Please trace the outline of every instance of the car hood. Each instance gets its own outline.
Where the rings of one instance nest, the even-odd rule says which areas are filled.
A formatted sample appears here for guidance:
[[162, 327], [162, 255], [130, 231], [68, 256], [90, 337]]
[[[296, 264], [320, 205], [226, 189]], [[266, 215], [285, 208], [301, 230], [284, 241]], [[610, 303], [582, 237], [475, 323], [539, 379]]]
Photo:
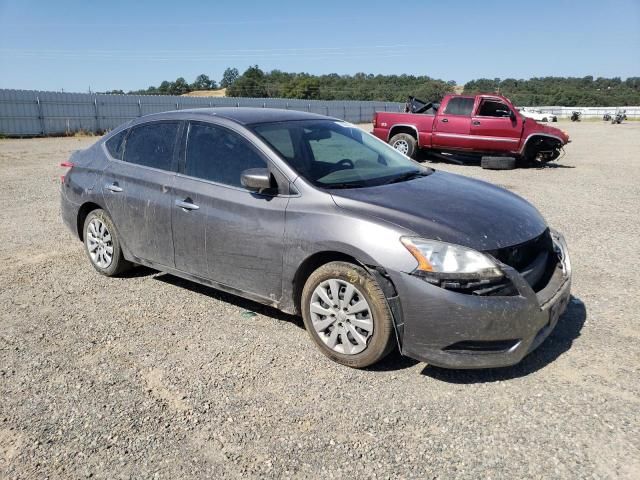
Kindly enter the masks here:
[[430, 175], [403, 182], [367, 188], [332, 190], [331, 195], [339, 207], [378, 218], [412, 231], [422, 237], [457, 244], [484, 251], [511, 246], [525, 242], [543, 233], [547, 226], [539, 212], [526, 200], [506, 190], [484, 182], [453, 174], [436, 171]]

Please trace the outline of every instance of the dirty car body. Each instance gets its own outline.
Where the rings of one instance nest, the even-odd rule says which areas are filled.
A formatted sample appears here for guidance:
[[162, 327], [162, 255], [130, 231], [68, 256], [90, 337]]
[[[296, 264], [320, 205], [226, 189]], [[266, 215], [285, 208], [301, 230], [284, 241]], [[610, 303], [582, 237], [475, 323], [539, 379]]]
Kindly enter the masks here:
[[[271, 109], [189, 109], [142, 117], [115, 130], [87, 149], [73, 154], [62, 184], [62, 217], [72, 232], [82, 240], [84, 220], [93, 209], [101, 208], [111, 216], [126, 260], [218, 288], [294, 314], [301, 313], [301, 292], [308, 276], [323, 264], [337, 259], [363, 268], [381, 286], [391, 315], [397, 344], [402, 354], [439, 366], [455, 368], [480, 368], [514, 365], [542, 342], [554, 327], [570, 296], [571, 267], [564, 238], [549, 227], [534, 206], [511, 192], [477, 180], [424, 168], [379, 140], [349, 124], [318, 115]], [[209, 130], [224, 131], [226, 146], [242, 143], [243, 150], [214, 171], [190, 166], [189, 155], [205, 158], [208, 146], [197, 138]], [[424, 258], [433, 248], [474, 259], [488, 268], [457, 273], [431, 270]], [[251, 182], [265, 172], [269, 175], [270, 188], [252, 189]], [[141, 127], [158, 129], [139, 148]], [[362, 152], [377, 152], [369, 158], [349, 158]], [[145, 152], [149, 159], [133, 157], [134, 150]], [[153, 163], [153, 156], [163, 157], [161, 166]], [[244, 172], [231, 166], [238, 159]], [[162, 152], [153, 142], [165, 142]]]

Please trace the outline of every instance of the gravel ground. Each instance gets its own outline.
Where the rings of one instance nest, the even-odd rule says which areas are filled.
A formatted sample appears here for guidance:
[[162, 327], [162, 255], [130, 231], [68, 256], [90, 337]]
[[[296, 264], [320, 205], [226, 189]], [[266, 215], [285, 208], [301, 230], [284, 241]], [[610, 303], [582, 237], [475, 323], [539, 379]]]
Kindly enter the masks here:
[[574, 298], [553, 335], [517, 367], [487, 371], [446, 371], [394, 355], [377, 368], [358, 372], [330, 362], [316, 350], [298, 318], [161, 273], [139, 268], [127, 278], [108, 279], [93, 272], [79, 244], [63, 226], [58, 216], [58, 165], [72, 150], [89, 146], [96, 138], [0, 140], [0, 478], [144, 478], [265, 477], [470, 478], [640, 478], [640, 347], [638, 266], [640, 262], [640, 122], [618, 125], [586, 123], [564, 125], [574, 140], [555, 168], [487, 172], [476, 166], [437, 164], [433, 166], [495, 182], [531, 200], [568, 239], [575, 271]]

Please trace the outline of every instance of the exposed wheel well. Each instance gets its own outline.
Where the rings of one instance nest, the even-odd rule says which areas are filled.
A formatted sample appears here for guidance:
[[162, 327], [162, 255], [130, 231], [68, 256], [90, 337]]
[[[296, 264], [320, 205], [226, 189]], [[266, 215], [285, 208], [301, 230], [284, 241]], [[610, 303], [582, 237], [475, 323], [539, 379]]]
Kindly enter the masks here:
[[341, 261], [364, 266], [352, 256], [339, 252], [331, 251], [315, 253], [302, 262], [295, 273], [293, 283], [293, 299], [296, 312], [301, 313], [301, 298], [304, 285], [311, 274], [322, 265], [335, 261]]
[[101, 206], [95, 203], [91, 202], [87, 202], [81, 206], [78, 212], [77, 221], [77, 230], [78, 236], [81, 241], [84, 241], [83, 235], [84, 223], [89, 213], [94, 210], [103, 208]]
[[562, 147], [562, 142], [556, 138], [540, 135], [532, 136], [527, 142], [523, 151], [524, 156], [528, 158], [540, 151], [547, 150], [551, 150]]
[[417, 140], [417, 136], [416, 129], [412, 127], [408, 126], [393, 126], [390, 131], [389, 134], [389, 139], [390, 139], [395, 135], [399, 134], [400, 133], [405, 133], [410, 135], [416, 139]]

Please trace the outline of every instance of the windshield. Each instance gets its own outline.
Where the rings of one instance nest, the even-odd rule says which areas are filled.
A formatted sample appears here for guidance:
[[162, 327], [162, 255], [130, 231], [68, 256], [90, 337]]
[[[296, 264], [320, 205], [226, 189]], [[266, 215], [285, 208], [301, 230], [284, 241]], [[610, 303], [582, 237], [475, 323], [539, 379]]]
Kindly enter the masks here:
[[308, 181], [317, 186], [325, 188], [358, 188], [402, 181], [429, 174], [433, 170], [425, 168], [374, 137], [346, 122], [322, 120], [312, 120], [281, 122], [256, 125], [253, 130], [271, 146], [286, 162]]

